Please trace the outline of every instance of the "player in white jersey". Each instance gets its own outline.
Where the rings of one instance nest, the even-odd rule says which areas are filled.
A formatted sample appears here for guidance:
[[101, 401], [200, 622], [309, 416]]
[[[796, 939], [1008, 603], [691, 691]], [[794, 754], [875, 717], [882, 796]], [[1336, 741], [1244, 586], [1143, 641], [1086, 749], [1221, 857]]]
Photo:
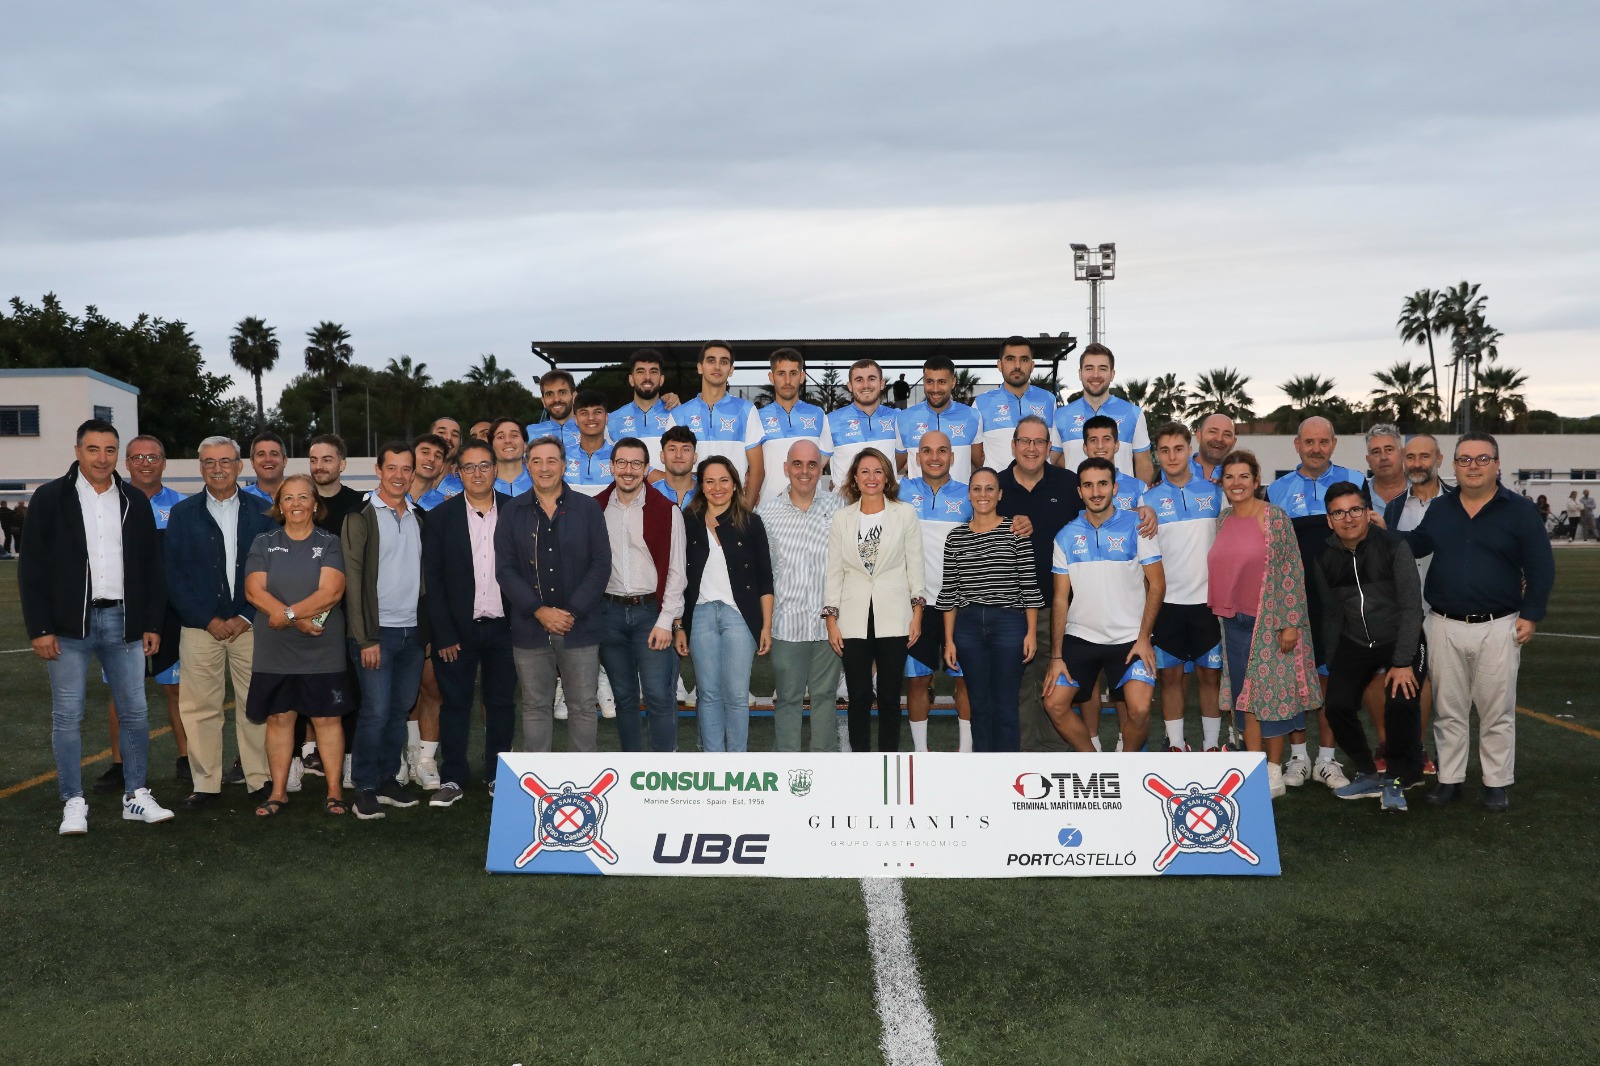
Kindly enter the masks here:
[[1127, 701], [1128, 719], [1122, 740], [1125, 751], [1139, 751], [1146, 740], [1155, 675], [1152, 630], [1166, 589], [1158, 544], [1140, 535], [1138, 514], [1114, 506], [1115, 466], [1107, 459], [1087, 458], [1078, 467], [1079, 488], [1086, 510], [1058, 533], [1053, 551], [1054, 597], [1052, 618], [1066, 618], [1065, 631], [1045, 676], [1044, 708], [1059, 734], [1078, 751], [1094, 751], [1087, 731], [1070, 706], [1077, 690], [1095, 686], [1103, 672], [1111, 681], [1113, 697]]
[[697, 363], [702, 388], [695, 397], [673, 409], [673, 424], [689, 428], [696, 436], [699, 462], [713, 456], [727, 457], [743, 482], [746, 506], [753, 510], [758, 500], [765, 470], [762, 442], [764, 434], [757, 410], [751, 402], [728, 392], [728, 383], [735, 368], [734, 354], [725, 341], [708, 341], [702, 347]]
[[981, 453], [981, 419], [975, 409], [953, 400], [956, 377], [955, 365], [948, 357], [936, 356], [925, 361], [923, 372], [924, 401], [906, 409], [897, 416], [898, 435], [897, 464], [902, 475], [921, 477], [918, 450], [923, 434], [937, 430], [948, 440], [951, 451], [950, 477], [963, 485], [967, 482], [974, 467], [974, 451]]
[[1219, 697], [1222, 659], [1220, 626], [1208, 605], [1208, 556], [1214, 540], [1223, 498], [1221, 488], [1195, 472], [1191, 460], [1192, 435], [1187, 427], [1174, 421], [1160, 427], [1155, 434], [1155, 453], [1164, 477], [1142, 495], [1143, 503], [1155, 512], [1167, 591], [1153, 633], [1168, 751], [1190, 751], [1184, 737], [1184, 711], [1188, 672], [1193, 671], [1197, 679], [1205, 752], [1221, 751]]
[[1035, 365], [1031, 342], [1023, 336], [1012, 336], [1003, 343], [997, 363], [1002, 380], [1001, 387], [980, 393], [972, 401], [980, 420], [980, 443], [974, 454], [974, 465], [988, 465], [1003, 470], [1010, 461], [1013, 436], [1023, 417], [1034, 416], [1043, 419], [1049, 436], [1051, 452], [1058, 451], [1061, 445], [1054, 426], [1056, 399], [1052, 393], [1031, 383]]
[[907, 687], [907, 710], [915, 751], [928, 751], [927, 734], [934, 674], [944, 669], [954, 681], [959, 727], [959, 751], [972, 751], [971, 710], [965, 680], [959, 669], [950, 669], [945, 661], [945, 614], [932, 606], [942, 587], [945, 541], [953, 529], [973, 516], [967, 485], [951, 477], [952, 451], [949, 439], [940, 431], [929, 431], [921, 436], [918, 458], [922, 476], [903, 478], [899, 484], [899, 500], [917, 510], [923, 545], [925, 596], [929, 605], [923, 608], [923, 623], [918, 641], [909, 648], [904, 673], [911, 682]]
[[1123, 473], [1134, 475], [1147, 485], [1154, 481], [1154, 472], [1149, 453], [1150, 443], [1144, 414], [1136, 405], [1110, 392], [1110, 387], [1115, 378], [1115, 359], [1109, 348], [1100, 343], [1091, 343], [1080, 353], [1078, 372], [1083, 394], [1056, 412], [1055, 424], [1061, 447], [1060, 464], [1071, 470], [1086, 456], [1082, 439], [1083, 427], [1088, 420], [1098, 415], [1111, 416], [1117, 423], [1119, 440], [1126, 445], [1116, 464]]
[[[764, 479], [760, 488], [760, 502], [764, 503], [784, 494], [788, 488], [788, 480], [779, 473], [785, 469], [789, 448], [798, 439], [812, 439], [825, 461], [833, 451], [827, 416], [823, 409], [800, 398], [807, 378], [802, 353], [793, 348], [780, 348], [771, 354], [768, 377], [774, 391], [774, 402], [758, 410], [763, 432], [762, 449], [764, 470], [774, 471], [774, 477]], [[819, 491], [830, 491], [831, 479], [824, 474], [818, 484]]]
[[874, 359], [857, 360], [849, 369], [848, 386], [853, 402], [828, 413], [829, 432], [833, 450], [830, 465], [834, 485], [842, 486], [857, 454], [868, 447], [875, 447], [886, 455], [892, 455], [898, 447], [898, 410], [883, 403], [884, 380], [881, 367]]

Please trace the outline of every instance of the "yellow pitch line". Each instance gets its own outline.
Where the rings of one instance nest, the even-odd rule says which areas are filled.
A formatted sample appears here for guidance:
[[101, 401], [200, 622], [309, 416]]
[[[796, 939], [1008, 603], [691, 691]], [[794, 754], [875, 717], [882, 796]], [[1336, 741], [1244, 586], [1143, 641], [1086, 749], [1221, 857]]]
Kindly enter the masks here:
[[1600, 739], [1600, 730], [1558, 718], [1520, 706], [1516, 708], [1518, 713], [1531, 717], [1546, 723], [1592, 737]]
[[[0, 790], [0, 801], [27, 789], [55, 780], [58, 775], [54, 770], [26, 780]], [[112, 756], [112, 750], [108, 748], [98, 753], [81, 758], [81, 767], [88, 767]], [[150, 732], [150, 738], [154, 739], [171, 732], [170, 727], [161, 727]]]

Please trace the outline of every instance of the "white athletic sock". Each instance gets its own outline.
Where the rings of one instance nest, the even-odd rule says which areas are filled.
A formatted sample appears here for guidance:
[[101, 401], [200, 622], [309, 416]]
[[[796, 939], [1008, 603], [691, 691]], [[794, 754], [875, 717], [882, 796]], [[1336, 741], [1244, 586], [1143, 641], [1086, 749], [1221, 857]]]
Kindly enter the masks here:
[[1175, 747], [1181, 750], [1185, 747], [1184, 734], [1184, 725], [1183, 720], [1165, 721], [1165, 726], [1169, 747]]
[[1336, 755], [1335, 747], [1319, 746], [1317, 758], [1318, 762], [1330, 761], [1335, 761]]
[[1098, 736], [1091, 736], [1091, 742], [1095, 751], [1099, 752], [1103, 751], [1100, 739]]
[[1219, 746], [1221, 717], [1202, 717], [1203, 739], [1204, 748], [1208, 749]]
[[914, 721], [909, 722], [915, 752], [928, 752], [927, 736], [929, 723], [925, 720], [920, 722]]
[[421, 743], [419, 722], [413, 720], [407, 722], [407, 747], [413, 748], [417, 747]]
[[438, 742], [420, 741], [420, 753], [422, 758], [433, 759], [435, 757], [438, 746]]
[[1308, 747], [1306, 743], [1291, 743], [1291, 757], [1308, 758]]
[[959, 741], [958, 752], [969, 753], [973, 751], [971, 721], [958, 718]]

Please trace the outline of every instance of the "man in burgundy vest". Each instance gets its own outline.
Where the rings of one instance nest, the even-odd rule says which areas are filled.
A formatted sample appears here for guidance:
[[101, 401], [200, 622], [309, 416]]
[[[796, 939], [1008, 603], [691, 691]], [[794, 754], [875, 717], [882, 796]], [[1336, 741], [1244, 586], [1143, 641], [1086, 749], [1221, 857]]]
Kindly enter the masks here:
[[600, 659], [616, 699], [619, 748], [625, 751], [643, 751], [640, 697], [642, 692], [651, 751], [677, 750], [677, 708], [675, 683], [679, 672], [672, 638], [684, 612], [685, 568], [685, 531], [681, 511], [661, 493], [646, 491], [648, 452], [640, 438], [626, 437], [613, 443], [611, 465], [614, 482], [595, 497], [602, 509], [613, 558], [604, 601], [606, 634], [600, 646]]

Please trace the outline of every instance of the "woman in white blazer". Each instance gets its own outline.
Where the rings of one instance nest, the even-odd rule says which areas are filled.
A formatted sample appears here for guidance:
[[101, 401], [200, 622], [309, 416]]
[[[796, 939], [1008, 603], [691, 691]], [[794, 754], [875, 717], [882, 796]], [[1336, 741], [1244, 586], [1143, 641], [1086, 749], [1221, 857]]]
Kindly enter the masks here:
[[840, 490], [849, 504], [834, 515], [830, 532], [823, 608], [831, 646], [842, 658], [848, 697], [848, 726], [851, 749], [860, 752], [871, 751], [870, 715], [873, 702], [873, 667], [877, 669], [878, 742], [880, 751], [899, 751], [902, 688], [907, 649], [919, 636], [923, 604], [923, 547], [916, 509], [898, 501], [894, 467], [882, 452], [868, 447], [857, 454]]

